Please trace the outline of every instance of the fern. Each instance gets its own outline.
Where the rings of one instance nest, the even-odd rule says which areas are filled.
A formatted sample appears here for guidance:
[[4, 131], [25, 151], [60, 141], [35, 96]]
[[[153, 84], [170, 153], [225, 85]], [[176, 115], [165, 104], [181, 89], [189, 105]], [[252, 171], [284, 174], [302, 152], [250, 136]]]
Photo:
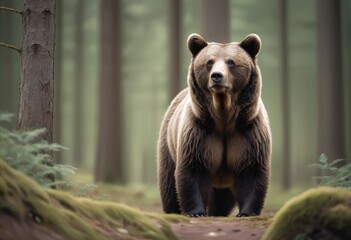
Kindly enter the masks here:
[[[50, 152], [61, 151], [65, 148], [57, 144], [50, 144], [45, 141], [38, 142], [35, 140], [45, 133], [46, 129], [37, 129], [29, 131], [21, 131], [9, 130], [0, 126], [0, 159], [4, 161], [13, 168], [24, 173], [32, 178], [41, 185], [47, 187], [59, 187], [69, 184], [63, 180], [66, 175], [73, 175], [77, 169], [69, 165], [56, 164], [51, 156], [46, 153]], [[9, 122], [13, 118], [12, 114], [2, 114], [0, 116], [0, 122]]]
[[313, 176], [312, 178], [317, 180], [318, 181], [320, 185], [326, 185], [336, 187], [343, 187], [351, 189], [351, 163], [346, 163], [342, 166], [338, 168], [337, 164], [346, 161], [343, 159], [337, 159], [330, 162], [328, 160], [325, 154], [321, 154], [319, 159], [319, 163], [309, 165], [309, 167], [311, 167], [323, 170], [323, 171], [327, 173], [322, 176]]

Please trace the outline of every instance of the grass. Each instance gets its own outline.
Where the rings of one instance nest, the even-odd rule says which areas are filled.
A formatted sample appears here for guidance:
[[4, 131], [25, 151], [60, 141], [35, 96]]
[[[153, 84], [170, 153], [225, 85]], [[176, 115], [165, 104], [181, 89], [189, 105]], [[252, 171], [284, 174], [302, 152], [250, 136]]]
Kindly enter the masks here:
[[[147, 211], [152, 211], [161, 212], [161, 204], [158, 189], [156, 185], [131, 185], [123, 186], [112, 184], [96, 183], [94, 188], [89, 188], [84, 192], [84, 196], [88, 198], [101, 199], [124, 204]], [[90, 173], [83, 171], [78, 171], [77, 174], [69, 176], [67, 179], [67, 181], [79, 184], [79, 185], [93, 182], [93, 177]], [[68, 191], [77, 196], [81, 196], [79, 188], [73, 188]]]
[[[87, 197], [91, 198], [95, 198], [99, 196], [106, 196], [106, 200], [127, 204], [130, 206], [149, 211], [161, 212], [161, 204], [157, 184], [151, 185], [137, 185], [121, 186], [109, 184], [100, 184], [98, 183], [94, 189], [87, 193]], [[283, 190], [278, 184], [271, 183], [269, 188], [264, 207], [267, 209], [275, 211], [281, 208], [284, 204], [286, 202], [293, 197], [298, 195], [307, 189], [307, 187], [299, 186], [294, 187], [288, 191]], [[68, 181], [84, 184], [83, 183], [93, 182], [93, 176], [89, 172], [83, 171], [78, 171], [76, 175], [69, 176]], [[72, 189], [71, 192], [77, 195], [77, 189]]]
[[288, 190], [283, 190], [279, 185], [275, 183], [271, 183], [269, 187], [267, 196], [265, 202], [265, 208], [278, 210], [279, 209], [290, 199], [300, 194], [306, 190], [308, 188], [305, 186], [295, 186], [292, 188]]

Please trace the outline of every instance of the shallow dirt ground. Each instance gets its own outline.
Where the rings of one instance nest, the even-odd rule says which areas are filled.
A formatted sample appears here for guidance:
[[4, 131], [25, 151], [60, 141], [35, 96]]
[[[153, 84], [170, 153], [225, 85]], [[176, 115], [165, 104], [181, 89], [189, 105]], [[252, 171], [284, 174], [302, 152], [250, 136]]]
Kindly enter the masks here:
[[172, 228], [176, 235], [179, 240], [213, 239], [230, 240], [257, 240], [261, 239], [271, 222], [273, 215], [275, 211], [271, 210], [264, 210], [260, 217], [246, 218], [238, 218], [234, 217], [226, 218], [208, 217], [196, 218], [192, 218], [189, 223], [182, 223], [172, 224]]

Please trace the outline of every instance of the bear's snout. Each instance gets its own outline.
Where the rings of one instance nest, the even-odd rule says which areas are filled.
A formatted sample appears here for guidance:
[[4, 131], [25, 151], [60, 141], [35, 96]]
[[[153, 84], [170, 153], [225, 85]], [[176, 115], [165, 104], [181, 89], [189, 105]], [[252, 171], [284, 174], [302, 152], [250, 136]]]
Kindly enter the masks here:
[[227, 90], [231, 88], [231, 83], [228, 74], [228, 68], [223, 59], [217, 59], [217, 61], [215, 61], [211, 67], [208, 77], [208, 86], [213, 93], [223, 93], [227, 91]]
[[222, 73], [217, 71], [218, 72], [213, 72], [211, 75], [212, 82], [213, 81], [216, 83], [218, 83], [223, 80], [224, 76]]

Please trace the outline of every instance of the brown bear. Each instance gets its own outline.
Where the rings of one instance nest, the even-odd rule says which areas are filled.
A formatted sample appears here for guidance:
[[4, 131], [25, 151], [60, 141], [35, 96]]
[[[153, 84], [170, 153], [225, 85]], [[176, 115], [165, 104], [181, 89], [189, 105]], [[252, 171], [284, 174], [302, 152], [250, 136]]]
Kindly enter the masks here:
[[241, 43], [235, 42], [223, 44], [213, 42], [208, 43], [199, 34], [191, 34], [188, 39], [188, 47], [192, 55], [187, 82], [189, 87], [182, 91], [174, 98], [163, 119], [158, 142], [158, 179], [164, 213], [181, 213], [191, 217], [204, 216], [228, 216], [237, 204], [239, 208], [238, 217], [245, 216], [259, 215], [263, 206], [270, 176], [271, 135], [268, 117], [261, 98], [261, 75], [256, 58], [261, 46], [261, 39], [255, 34], [250, 34]]

